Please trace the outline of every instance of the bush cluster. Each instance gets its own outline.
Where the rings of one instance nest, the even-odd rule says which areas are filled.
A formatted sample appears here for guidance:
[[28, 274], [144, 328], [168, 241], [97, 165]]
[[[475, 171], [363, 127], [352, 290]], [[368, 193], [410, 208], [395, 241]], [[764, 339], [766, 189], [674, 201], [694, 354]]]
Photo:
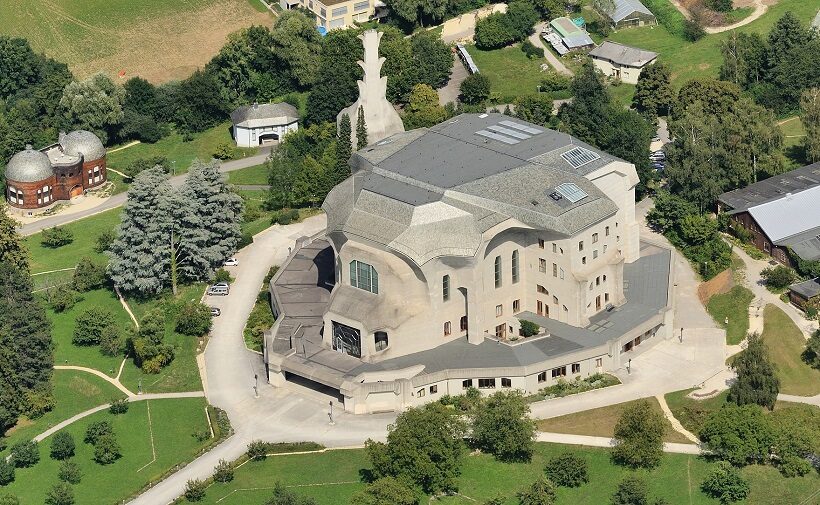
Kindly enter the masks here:
[[59, 248], [72, 243], [74, 239], [73, 233], [69, 230], [62, 227], [57, 226], [44, 229], [41, 233], [41, 243], [44, 247], [51, 248]]

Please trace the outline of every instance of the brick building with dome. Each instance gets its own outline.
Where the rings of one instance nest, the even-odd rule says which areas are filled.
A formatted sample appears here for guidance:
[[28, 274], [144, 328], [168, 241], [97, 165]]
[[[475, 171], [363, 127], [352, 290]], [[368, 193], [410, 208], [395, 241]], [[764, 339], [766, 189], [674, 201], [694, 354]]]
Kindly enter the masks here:
[[95, 134], [81, 129], [67, 134], [61, 133], [57, 143], [38, 150], [29, 145], [22, 151], [12, 156], [5, 168], [6, 199], [12, 211], [25, 215], [33, 215], [35, 211], [40, 211], [48, 208], [61, 201], [68, 201], [83, 196], [87, 190], [100, 186], [107, 180], [106, 159], [106, 151], [102, 143]]

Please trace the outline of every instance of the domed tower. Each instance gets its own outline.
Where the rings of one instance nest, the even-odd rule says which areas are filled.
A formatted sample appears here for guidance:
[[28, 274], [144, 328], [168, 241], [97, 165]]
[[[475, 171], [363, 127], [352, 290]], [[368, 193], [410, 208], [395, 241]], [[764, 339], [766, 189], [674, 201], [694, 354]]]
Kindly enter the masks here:
[[33, 209], [39, 209], [50, 206], [55, 200], [54, 190], [55, 182], [55, 175], [49, 158], [45, 153], [33, 149], [31, 145], [27, 145], [25, 150], [14, 155], [9, 161], [5, 168], [6, 190], [7, 201], [12, 208], [24, 213]]
[[[107, 178], [106, 161], [106, 150], [99, 138], [94, 133], [84, 130], [78, 130], [65, 134], [61, 134], [58, 143], [63, 154], [70, 158], [79, 158], [79, 171], [82, 179], [80, 183], [82, 190], [96, 187], [105, 182]], [[77, 196], [73, 193], [77, 190], [70, 189], [70, 197]], [[59, 170], [55, 166], [55, 171]], [[62, 174], [57, 173], [58, 177]]]

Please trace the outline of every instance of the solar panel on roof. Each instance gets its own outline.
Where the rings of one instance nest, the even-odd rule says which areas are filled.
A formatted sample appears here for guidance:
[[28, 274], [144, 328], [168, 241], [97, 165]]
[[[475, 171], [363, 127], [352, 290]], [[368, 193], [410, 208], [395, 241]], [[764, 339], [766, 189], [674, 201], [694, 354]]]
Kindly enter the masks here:
[[539, 129], [531, 127], [527, 125], [516, 123], [512, 121], [506, 120], [501, 120], [499, 124], [522, 131], [535, 135], [542, 133], [544, 131]]
[[478, 130], [476, 134], [484, 137], [500, 141], [507, 144], [513, 145], [519, 143], [519, 140], [501, 135], [500, 134], [485, 130]]
[[491, 130], [496, 132], [501, 133], [520, 139], [528, 139], [532, 136], [520, 131], [517, 131], [499, 126], [488, 126], [486, 130]]
[[582, 147], [576, 147], [561, 154], [562, 158], [569, 163], [572, 167], [576, 169], [593, 161], [600, 159], [599, 155], [589, 150]]
[[563, 183], [556, 187], [556, 191], [565, 198], [574, 204], [589, 195], [574, 183]]

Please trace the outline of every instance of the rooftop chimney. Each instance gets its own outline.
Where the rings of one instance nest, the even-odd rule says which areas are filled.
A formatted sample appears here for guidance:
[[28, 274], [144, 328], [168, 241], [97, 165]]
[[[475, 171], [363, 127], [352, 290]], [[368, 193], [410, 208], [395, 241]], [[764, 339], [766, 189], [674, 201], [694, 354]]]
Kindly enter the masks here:
[[34, 147], [30, 144], [26, 144], [25, 147], [26, 150], [32, 150], [33, 148]]

